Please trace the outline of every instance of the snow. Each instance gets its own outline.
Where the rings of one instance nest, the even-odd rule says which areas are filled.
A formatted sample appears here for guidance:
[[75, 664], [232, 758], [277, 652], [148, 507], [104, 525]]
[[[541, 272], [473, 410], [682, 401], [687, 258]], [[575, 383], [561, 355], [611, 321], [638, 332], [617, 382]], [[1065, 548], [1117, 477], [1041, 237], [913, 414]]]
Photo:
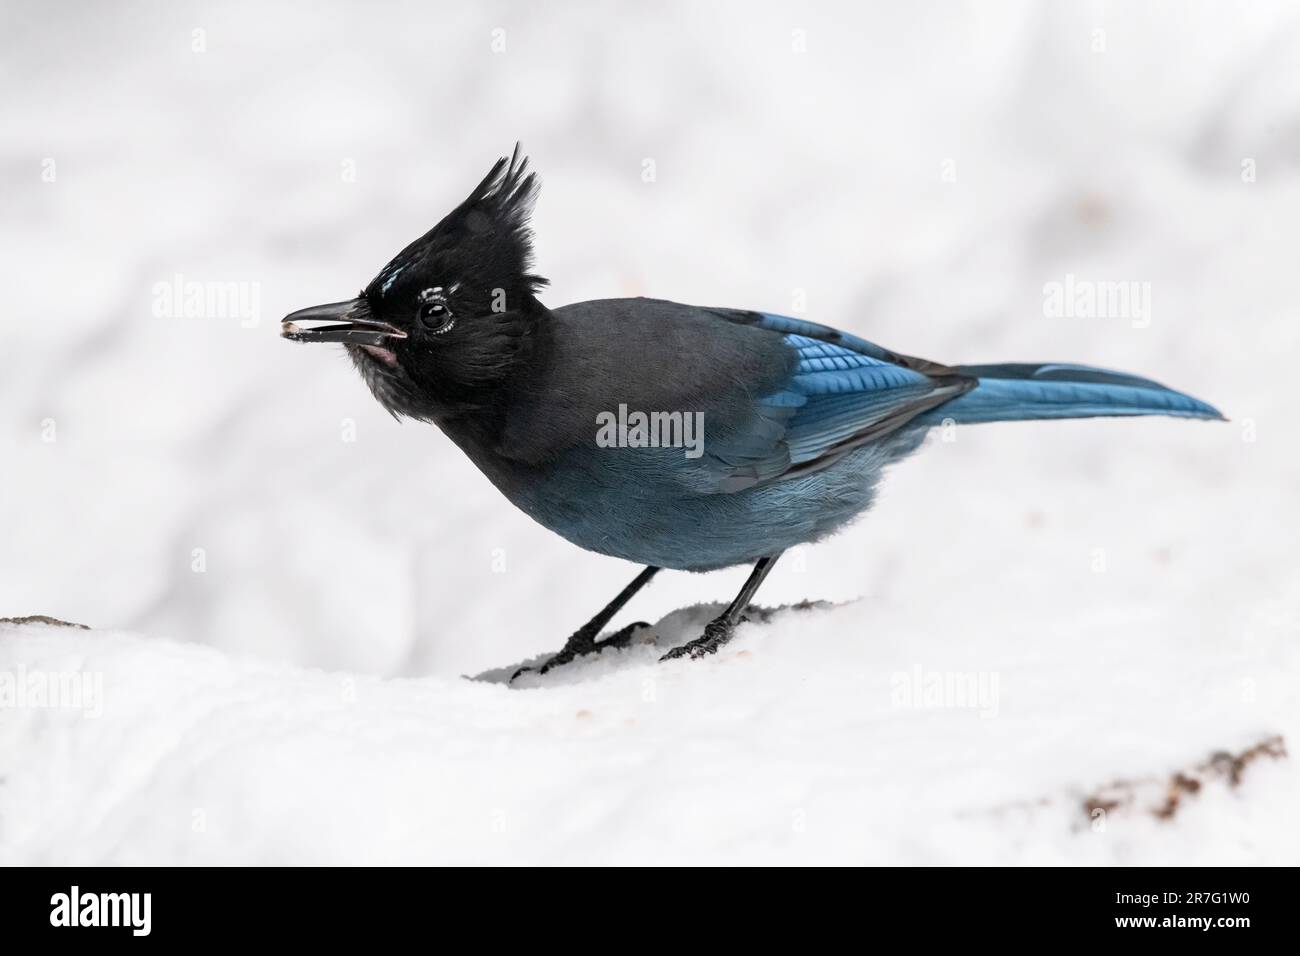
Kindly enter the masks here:
[[[1300, 848], [1293, 820], [1296, 776], [1293, 763], [1263, 760], [1246, 768], [1239, 786], [1212, 781], [1167, 821], [1155, 817], [1161, 787], [1095, 825], [1084, 801], [1112, 779], [1166, 778], [1223, 749], [1243, 751], [1268, 732], [1294, 733], [1294, 651], [1261, 643], [1248, 666], [1234, 647], [1187, 655], [1175, 619], [1155, 630], [1140, 609], [1112, 608], [1064, 624], [1049, 612], [1027, 614], [1022, 638], [991, 648], [962, 641], [961, 613], [941, 613], [933, 628], [916, 629], [914, 611], [859, 606], [780, 612], [766, 625], [746, 625], [734, 644], [706, 661], [657, 664], [663, 646], [639, 645], [510, 688], [499, 682], [453, 678], [388, 679], [305, 669], [119, 632], [73, 632], [43, 624], [0, 632], [4, 658], [27, 671], [103, 673], [102, 717], [70, 708], [23, 708], [5, 722], [0, 747], [5, 864], [279, 863], [993, 863], [1289, 862]], [[976, 699], [907, 697], [916, 667], [925, 673], [995, 675]], [[698, 608], [671, 615], [654, 632], [670, 643], [693, 635], [710, 611]], [[1250, 706], [1243, 705], [1242, 681], [1260, 673]], [[1034, 633], [1051, 634], [1050, 648], [1033, 642]]]
[[[1295, 760], [1260, 757], [1233, 783], [1214, 775], [1167, 820], [1156, 817], [1171, 778], [1279, 735], [1294, 749], [1298, 736], [1300, 459], [1288, 389], [1300, 336], [1291, 259], [1300, 211], [1296, 95], [1300, 13], [1274, 4], [881, 7], [737, 3], [640, 11], [473, 4], [334, 7], [310, 18], [248, 2], [56, 10], [18, 2], [1, 37], [1, 245], [6, 292], [0, 365], [0, 616], [48, 614], [93, 628], [0, 624], [0, 691], [69, 674], [100, 675], [102, 715], [62, 703], [0, 707], [0, 863], [275, 862], [503, 862], [1293, 863], [1300, 859]], [[660, 575], [613, 624], [649, 620], [658, 640], [507, 686], [492, 678], [557, 646], [636, 574], [635, 567], [579, 551], [517, 514], [435, 429], [392, 423], [343, 358], [278, 340], [281, 314], [348, 296], [467, 190], [519, 137], [544, 178], [535, 226], [552, 304], [626, 293], [801, 313], [908, 353], [949, 362], [1063, 359], [1144, 373], [1220, 406], [1231, 422], [1099, 421], [969, 427], [941, 436], [888, 476], [874, 512], [831, 541], [785, 556], [759, 594], [760, 604], [831, 603], [749, 624], [716, 659], [656, 663], [738, 589], [746, 571]], [[1044, 287], [1068, 279], [1150, 282], [1151, 320], [1045, 316]], [[227, 315], [158, 316], [157, 296], [178, 280], [242, 284]], [[1116, 785], [1135, 798], [1093, 820], [1085, 804]]]

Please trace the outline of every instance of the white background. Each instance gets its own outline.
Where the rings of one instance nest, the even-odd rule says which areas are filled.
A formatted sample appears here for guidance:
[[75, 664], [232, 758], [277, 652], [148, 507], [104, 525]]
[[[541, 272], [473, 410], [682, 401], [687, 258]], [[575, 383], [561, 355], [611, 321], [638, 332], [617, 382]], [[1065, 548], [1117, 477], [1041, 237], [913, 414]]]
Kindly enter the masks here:
[[[103, 671], [112, 705], [98, 722], [61, 712], [3, 712], [0, 857], [19, 861], [690, 860], [1297, 862], [1294, 770], [1253, 766], [1240, 789], [1217, 784], [1172, 823], [1135, 811], [1101, 835], [1079, 830], [1081, 797], [1114, 779], [1155, 779], [1296, 726], [1299, 462], [1290, 392], [1300, 339], [1294, 265], [1300, 201], [1300, 18], [1280, 4], [1058, 4], [89, 4], [60, 8], [3, 0], [0, 36], [0, 408], [0, 615], [48, 614], [140, 637], [32, 628], [0, 632], [0, 666]], [[839, 537], [784, 559], [759, 595], [770, 606], [811, 598], [852, 604], [744, 629], [728, 653], [704, 664], [657, 668], [645, 647], [521, 692], [459, 678], [552, 650], [635, 574], [634, 566], [580, 551], [513, 510], [435, 428], [390, 420], [338, 351], [280, 341], [277, 320], [297, 307], [351, 297], [399, 248], [438, 220], [519, 138], [544, 180], [534, 222], [548, 305], [625, 294], [800, 314], [939, 362], [1069, 360], [1145, 374], [1218, 405], [1231, 423], [1109, 420], [968, 427], [891, 471], [875, 511]], [[1043, 285], [1066, 278], [1150, 282], [1151, 321], [1045, 317]], [[893, 677], [915, 671], [998, 674], [999, 713], [898, 707]], [[251, 283], [261, 310], [252, 327], [235, 316], [156, 317], [156, 286], [184, 280]], [[661, 575], [617, 623], [731, 598], [746, 571]], [[693, 637], [698, 610], [665, 623], [660, 639]], [[1008, 824], [1006, 807], [1052, 807]]]

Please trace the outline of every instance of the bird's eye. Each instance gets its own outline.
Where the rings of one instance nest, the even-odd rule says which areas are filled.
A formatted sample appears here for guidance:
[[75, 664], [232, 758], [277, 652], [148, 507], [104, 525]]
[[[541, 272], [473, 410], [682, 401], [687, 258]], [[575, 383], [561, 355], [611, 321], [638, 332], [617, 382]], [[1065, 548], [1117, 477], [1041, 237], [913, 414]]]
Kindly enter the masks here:
[[441, 287], [424, 290], [419, 296], [419, 302], [417, 314], [418, 320], [425, 330], [434, 334], [442, 334], [450, 330], [455, 320]]

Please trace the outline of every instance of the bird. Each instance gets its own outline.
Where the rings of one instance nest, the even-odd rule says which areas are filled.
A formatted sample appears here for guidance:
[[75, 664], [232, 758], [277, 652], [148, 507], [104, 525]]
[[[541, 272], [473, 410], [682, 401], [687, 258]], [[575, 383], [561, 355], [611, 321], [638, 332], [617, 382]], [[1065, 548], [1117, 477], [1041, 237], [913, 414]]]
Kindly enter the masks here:
[[654, 298], [609, 298], [549, 308], [539, 298], [549, 281], [533, 271], [532, 213], [540, 182], [517, 144], [448, 215], [393, 257], [355, 299], [295, 311], [282, 321], [281, 336], [298, 343], [342, 343], [373, 397], [395, 417], [437, 425], [503, 495], [529, 517], [581, 548], [644, 566], [639, 575], [535, 670], [543, 673], [609, 647], [625, 646], [645, 623], [639, 621], [598, 642], [603, 627], [662, 569], [702, 572], [744, 564], [753, 568], [736, 598], [694, 638], [669, 650], [660, 660], [703, 657], [726, 645], [783, 551], [831, 536], [872, 506], [884, 469], [916, 451], [932, 427], [994, 422], [1158, 415], [1223, 421], [1214, 406], [1136, 375], [1061, 362], [948, 365], [896, 352], [833, 327], [794, 317], [740, 308], [697, 307]]

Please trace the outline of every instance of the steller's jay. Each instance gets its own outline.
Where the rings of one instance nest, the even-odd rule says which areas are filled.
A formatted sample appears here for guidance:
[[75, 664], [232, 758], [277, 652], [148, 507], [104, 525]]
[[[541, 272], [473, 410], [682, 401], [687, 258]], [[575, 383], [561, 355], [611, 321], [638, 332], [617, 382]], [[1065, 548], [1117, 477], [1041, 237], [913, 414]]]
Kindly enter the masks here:
[[500, 159], [464, 202], [387, 264], [356, 299], [298, 311], [285, 318], [281, 335], [297, 342], [342, 342], [374, 396], [391, 414], [438, 424], [510, 501], [535, 520], [583, 548], [647, 566], [632, 582], [540, 668], [542, 672], [605, 646], [625, 644], [638, 623], [597, 644], [600, 630], [660, 568], [704, 571], [753, 561], [753, 571], [736, 599], [698, 638], [671, 650], [663, 659], [712, 653], [728, 640], [775, 561], [789, 547], [828, 536], [870, 507], [883, 468], [918, 449], [928, 429], [936, 424], [1138, 415], [1223, 419], [1211, 405], [1138, 376], [1061, 363], [951, 366], [903, 355], [824, 325], [759, 311], [697, 307], [646, 298], [596, 300], [549, 310], [536, 296], [547, 281], [531, 272], [531, 234], [527, 222], [539, 185], [516, 147], [513, 157]]

